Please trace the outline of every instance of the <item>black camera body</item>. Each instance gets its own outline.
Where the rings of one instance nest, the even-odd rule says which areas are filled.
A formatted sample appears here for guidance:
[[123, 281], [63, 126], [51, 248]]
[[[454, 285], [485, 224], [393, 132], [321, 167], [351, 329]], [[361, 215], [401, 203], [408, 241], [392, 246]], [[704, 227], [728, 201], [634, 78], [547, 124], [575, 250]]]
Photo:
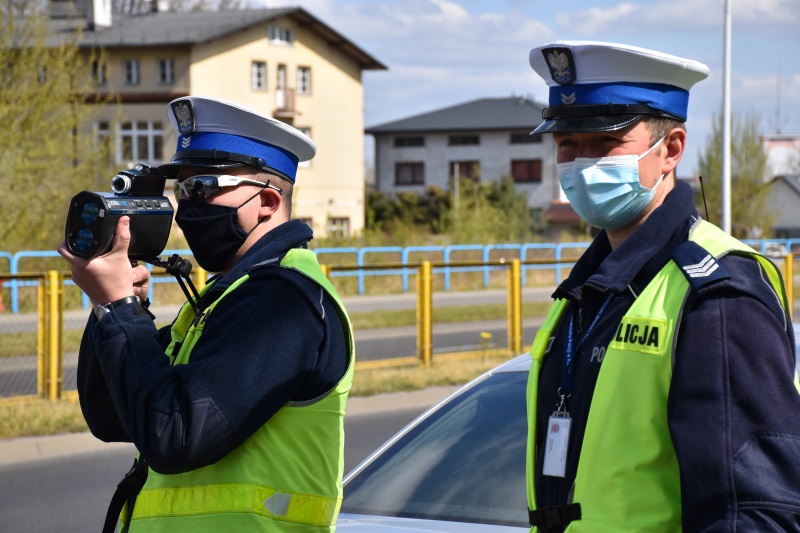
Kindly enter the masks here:
[[112, 192], [101, 192], [81, 191], [71, 200], [66, 222], [65, 237], [67, 248], [74, 255], [89, 259], [106, 253], [110, 250], [118, 219], [123, 216], [129, 216], [131, 237], [128, 253], [129, 259], [148, 261], [157, 258], [166, 245], [170, 231], [174, 210], [168, 198], [163, 195], [166, 177], [156, 168], [138, 163], [134, 168], [121, 172], [112, 178]]

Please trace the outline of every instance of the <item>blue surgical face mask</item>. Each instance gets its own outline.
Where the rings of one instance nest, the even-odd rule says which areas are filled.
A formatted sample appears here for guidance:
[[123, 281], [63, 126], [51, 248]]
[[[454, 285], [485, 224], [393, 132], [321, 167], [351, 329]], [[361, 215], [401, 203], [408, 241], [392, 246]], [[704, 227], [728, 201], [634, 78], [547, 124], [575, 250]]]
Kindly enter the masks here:
[[573, 209], [583, 220], [592, 225], [609, 230], [620, 228], [641, 214], [654, 197], [656, 188], [663, 178], [663, 173], [652, 189], [642, 186], [639, 180], [639, 161], [661, 143], [663, 137], [641, 155], [627, 155], [596, 158], [577, 158], [572, 161], [557, 164], [557, 170], [560, 183]]

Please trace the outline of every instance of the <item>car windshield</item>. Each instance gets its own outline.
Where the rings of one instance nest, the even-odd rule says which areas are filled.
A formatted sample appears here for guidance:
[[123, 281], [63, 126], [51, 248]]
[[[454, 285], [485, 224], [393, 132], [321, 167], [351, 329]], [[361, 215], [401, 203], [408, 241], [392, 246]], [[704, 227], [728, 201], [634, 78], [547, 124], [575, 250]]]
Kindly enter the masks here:
[[525, 479], [526, 417], [525, 393], [527, 372], [497, 373], [447, 404], [406, 434], [345, 484], [342, 511], [347, 513], [521, 526], [528, 526]]

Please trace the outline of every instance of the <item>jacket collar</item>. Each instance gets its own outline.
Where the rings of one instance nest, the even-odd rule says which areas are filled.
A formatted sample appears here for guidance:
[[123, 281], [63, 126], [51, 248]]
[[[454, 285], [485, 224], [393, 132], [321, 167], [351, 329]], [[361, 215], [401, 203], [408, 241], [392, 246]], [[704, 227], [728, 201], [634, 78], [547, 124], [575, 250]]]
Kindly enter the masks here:
[[615, 250], [611, 249], [605, 229], [600, 232], [583, 255], [579, 259], [568, 277], [556, 290], [553, 297], [580, 299], [582, 285], [588, 285], [603, 291], [622, 292], [630, 286], [638, 294], [663, 266], [669, 261], [672, 249], [687, 239], [689, 229], [698, 217], [693, 201], [694, 192], [686, 182], [678, 181], [675, 187], [667, 196], [663, 204], [653, 211], [644, 224], [629, 237]]
[[314, 237], [310, 227], [296, 218], [286, 222], [272, 229], [251, 246], [233, 267], [225, 276], [218, 275], [213, 278], [217, 289], [224, 289], [259, 264], [279, 261], [290, 249], [303, 246]]

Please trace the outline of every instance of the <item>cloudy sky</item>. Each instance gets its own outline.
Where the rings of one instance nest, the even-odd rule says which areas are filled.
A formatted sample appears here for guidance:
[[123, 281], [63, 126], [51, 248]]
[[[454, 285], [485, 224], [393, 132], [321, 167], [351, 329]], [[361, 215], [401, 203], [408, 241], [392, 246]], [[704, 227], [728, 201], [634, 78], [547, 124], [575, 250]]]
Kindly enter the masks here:
[[[366, 71], [364, 75], [365, 95], [365, 123], [367, 127], [483, 97], [528, 96], [541, 103], [547, 102], [547, 87], [527, 63], [530, 48], [552, 40], [601, 40], [635, 45], [701, 61], [710, 67], [711, 76], [691, 90], [688, 126], [690, 140], [680, 174], [686, 176], [697, 172], [697, 157], [710, 136], [713, 115], [722, 109], [724, 52], [724, 0], [578, 0], [571, 2], [536, 0], [250, 0], [271, 7], [301, 6], [333, 27], [388, 67], [388, 71]], [[732, 0], [731, 106], [734, 114], [754, 113], [759, 116], [763, 133], [800, 133], [800, 0]], [[372, 144], [367, 140], [368, 160]]]

